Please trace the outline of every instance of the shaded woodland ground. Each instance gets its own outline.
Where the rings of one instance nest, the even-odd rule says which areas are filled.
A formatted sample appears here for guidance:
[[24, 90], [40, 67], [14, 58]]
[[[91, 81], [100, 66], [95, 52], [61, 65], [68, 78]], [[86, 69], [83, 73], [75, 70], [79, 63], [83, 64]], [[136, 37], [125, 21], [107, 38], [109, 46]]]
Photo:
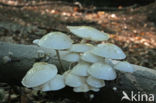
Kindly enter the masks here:
[[[32, 41], [41, 37], [49, 32], [54, 31], [61, 31], [70, 35], [76, 42], [80, 39], [72, 36], [66, 28], [67, 25], [84, 25], [91, 26], [110, 34], [111, 38], [107, 41], [113, 43], [121, 47], [127, 56], [126, 60], [134, 64], [140, 65], [154, 69], [156, 69], [156, 8], [156, 3], [152, 3], [147, 5], [142, 6], [134, 5], [123, 7], [122, 5], [117, 8], [100, 7], [86, 6], [81, 7], [75, 4], [70, 2], [59, 1], [50, 1], [30, 2], [4, 1], [0, 3], [0, 41], [4, 41], [9, 42], [21, 44], [32, 44]], [[80, 94], [76, 94], [72, 93], [67, 96], [59, 93], [63, 93], [70, 89], [67, 88], [67, 90], [62, 90], [62, 92], [54, 94], [52, 93], [40, 93], [35, 91], [27, 90], [26, 91], [28, 95], [27, 96], [23, 95], [22, 98], [22, 103], [74, 103], [89, 102], [85, 94], [79, 98]], [[2, 93], [0, 93], [3, 103], [8, 103], [8, 100], [10, 100], [10, 103], [17, 103], [20, 98], [18, 93], [20, 88], [15, 87], [14, 91], [9, 91], [13, 94], [9, 97], [12, 99], [8, 99], [9, 86], [6, 84], [0, 84], [0, 89]], [[120, 103], [118, 98], [119, 96], [112, 91], [107, 91], [109, 97], [99, 97], [108, 89], [105, 88], [95, 95], [98, 95], [95, 100], [91, 101], [93, 103], [99, 103], [106, 100], [109, 103]], [[109, 99], [111, 95], [111, 100]]]

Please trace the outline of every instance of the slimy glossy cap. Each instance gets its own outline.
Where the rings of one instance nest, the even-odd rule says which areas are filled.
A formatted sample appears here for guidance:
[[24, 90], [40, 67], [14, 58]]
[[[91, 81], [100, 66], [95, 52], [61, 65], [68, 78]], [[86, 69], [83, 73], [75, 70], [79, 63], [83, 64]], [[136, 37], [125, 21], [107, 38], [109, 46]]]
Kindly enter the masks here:
[[75, 62], [79, 61], [80, 57], [81, 56], [77, 53], [70, 53], [70, 52], [66, 54], [61, 57], [61, 59], [69, 62]]
[[69, 50], [72, 52], [77, 52], [82, 53], [80, 52], [85, 52], [92, 49], [94, 46], [90, 44], [73, 44]]
[[110, 66], [108, 64], [104, 64], [99, 62], [92, 64], [88, 70], [88, 73], [92, 76], [98, 79], [107, 80], [114, 80], [116, 77], [116, 73], [114, 69]]
[[112, 59], [125, 59], [126, 57], [126, 56], [122, 50], [117, 46], [113, 44], [109, 43], [105, 43], [103, 44], [98, 44], [97, 47], [96, 47], [92, 50], [91, 51], [92, 53], [98, 56], [99, 56]]
[[35, 87], [41, 85], [45, 83], [51, 79], [55, 77], [58, 71], [55, 65], [46, 63], [44, 62], [37, 62], [39, 63], [35, 63], [32, 68], [28, 71], [22, 80], [22, 84], [27, 87], [29, 88], [30, 87]]
[[90, 64], [89, 64], [85, 62], [81, 62], [79, 63], [75, 66], [73, 68], [71, 71], [71, 73], [79, 76], [88, 76], [88, 72], [87, 72], [89, 68]]
[[101, 61], [103, 61], [105, 60], [101, 57], [94, 54], [89, 51], [86, 52], [81, 55], [81, 59], [87, 62], [93, 63]]
[[49, 81], [50, 89], [50, 90], [54, 91], [59, 90], [65, 87], [64, 78], [64, 76], [57, 74], [54, 78]]
[[38, 42], [38, 45], [45, 48], [57, 49], [58, 50], [67, 49], [71, 47], [73, 42], [67, 35], [61, 32], [52, 32], [50, 33], [49, 33], [41, 38]]
[[114, 66], [115, 69], [123, 72], [128, 72], [133, 73], [134, 71], [134, 69], [131, 64], [125, 61], [124, 62], [120, 62], [115, 65]]
[[73, 74], [69, 72], [64, 75], [65, 80], [65, 84], [71, 87], [78, 87], [82, 85], [83, 84], [82, 79], [81, 77]]
[[82, 38], [89, 40], [95, 41], [99, 41], [108, 40], [109, 39], [109, 35], [106, 33], [100, 31], [92, 27], [86, 26], [67, 26], [67, 27], [70, 31], [71, 32], [75, 35]]
[[93, 78], [95, 77], [89, 76], [86, 81], [87, 81], [87, 84], [95, 88], [100, 88], [105, 86], [105, 84], [104, 80]]

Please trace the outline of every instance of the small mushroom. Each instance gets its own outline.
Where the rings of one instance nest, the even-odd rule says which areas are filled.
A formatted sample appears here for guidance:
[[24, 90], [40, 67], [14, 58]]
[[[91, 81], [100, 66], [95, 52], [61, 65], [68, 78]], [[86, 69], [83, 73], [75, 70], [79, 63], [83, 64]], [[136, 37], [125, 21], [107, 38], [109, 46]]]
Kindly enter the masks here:
[[73, 42], [66, 34], [59, 32], [53, 32], [49, 33], [41, 38], [38, 43], [38, 45], [42, 47], [47, 48], [58, 50], [60, 50], [67, 49], [71, 47]]
[[67, 26], [67, 27], [70, 31], [71, 32], [75, 35], [82, 38], [89, 40], [95, 41], [99, 41], [108, 40], [109, 36], [108, 34], [100, 31], [92, 27], [86, 26]]
[[54, 91], [59, 90], [65, 87], [64, 80], [63, 76], [58, 74], [56, 76], [44, 84], [40, 86], [41, 90], [44, 91]]
[[91, 76], [89, 76], [86, 80], [88, 85], [89, 85], [95, 88], [100, 88], [105, 86], [105, 84], [104, 80], [97, 79]]
[[107, 64], [101, 63], [102, 62], [99, 62], [92, 64], [88, 70], [88, 73], [92, 76], [98, 79], [107, 80], [114, 80], [116, 77], [116, 73], [112, 67]]
[[94, 46], [90, 44], [73, 44], [71, 48], [70, 47], [69, 51], [74, 52], [82, 53], [87, 51], [91, 50]]
[[95, 55], [89, 51], [86, 52], [81, 55], [81, 59], [87, 62], [93, 63], [101, 61], [105, 61], [104, 60], [102, 57]]
[[71, 71], [71, 73], [79, 76], [88, 76], [88, 72], [87, 72], [89, 68], [90, 64], [89, 64], [85, 62], [79, 62], [76, 66], [75, 65]]
[[64, 74], [65, 82], [65, 84], [71, 87], [78, 87], [82, 85], [83, 83], [82, 79], [84, 79], [82, 77], [75, 75], [69, 72], [66, 72], [66, 74]]
[[85, 83], [84, 82], [81, 86], [73, 88], [73, 91], [76, 92], [88, 92], [90, 90], [88, 85]]
[[73, 41], [65, 34], [61, 32], [52, 32], [50, 33], [49, 33], [41, 38], [38, 42], [37, 44], [41, 47], [53, 49], [55, 49], [56, 51], [57, 56], [61, 66], [64, 71], [64, 69], [60, 58], [59, 51], [58, 50], [69, 49], [72, 45]]
[[120, 71], [123, 72], [128, 72], [133, 73], [134, 71], [134, 69], [131, 64], [125, 61], [121, 62], [121, 61], [116, 64], [114, 66], [115, 69]]
[[117, 46], [113, 44], [109, 43], [105, 43], [103, 44], [98, 44], [97, 47], [96, 47], [92, 50], [91, 51], [92, 53], [98, 56], [99, 56], [111, 59], [122, 59], [126, 58], [126, 56], [122, 50]]
[[56, 76], [49, 81], [49, 86], [50, 84], [49, 88], [50, 86], [50, 90], [54, 91], [59, 90], [65, 87], [64, 78], [64, 76], [57, 74]]
[[72, 53], [70, 52], [68, 53], [63, 56], [61, 56], [61, 59], [66, 61], [74, 63], [72, 62], [78, 62], [80, 58], [79, 54], [77, 53]]
[[51, 79], [55, 77], [58, 71], [55, 65], [46, 63], [44, 62], [37, 62], [39, 63], [35, 63], [32, 68], [28, 71], [22, 80], [22, 84], [27, 87], [29, 88], [32, 87], [36, 87], [45, 83]]
[[90, 90], [89, 86], [86, 82], [86, 77], [81, 77], [82, 85], [81, 85], [78, 87], [74, 87], [73, 90], [75, 92], [88, 92]]

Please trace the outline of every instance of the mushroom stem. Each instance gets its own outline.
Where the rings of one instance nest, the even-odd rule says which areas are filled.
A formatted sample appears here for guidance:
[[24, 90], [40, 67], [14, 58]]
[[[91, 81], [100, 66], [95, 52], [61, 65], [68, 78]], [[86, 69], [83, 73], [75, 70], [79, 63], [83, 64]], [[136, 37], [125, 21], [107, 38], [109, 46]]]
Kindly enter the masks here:
[[58, 60], [62, 69], [60, 69], [60, 72], [63, 73], [64, 69], [64, 68], [61, 61], [59, 51], [57, 50], [55, 50], [58, 58]]

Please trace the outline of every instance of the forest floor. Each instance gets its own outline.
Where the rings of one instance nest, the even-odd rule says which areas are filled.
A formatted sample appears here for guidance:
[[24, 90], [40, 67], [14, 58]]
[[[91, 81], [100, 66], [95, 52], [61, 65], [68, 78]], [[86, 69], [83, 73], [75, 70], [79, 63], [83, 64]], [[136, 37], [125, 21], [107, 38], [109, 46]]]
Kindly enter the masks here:
[[[98, 11], [90, 7], [85, 8], [85, 7], [81, 9], [71, 3], [61, 2], [23, 2], [21, 3], [13, 1], [7, 1], [9, 2], [3, 1], [8, 5], [0, 4], [0, 41], [4, 41], [9, 42], [23, 44], [32, 44], [32, 41], [41, 37], [49, 32], [54, 31], [61, 31], [70, 35], [72, 34], [66, 29], [66, 25], [82, 25], [91, 26], [110, 34], [110, 38], [107, 42], [113, 43], [117, 45], [123, 49], [127, 56], [126, 60], [131, 63], [144, 66], [149, 68], [156, 69], [156, 24], [149, 20], [149, 15], [151, 11], [152, 4], [145, 6], [134, 8], [130, 7], [122, 10], [122, 7], [120, 7], [115, 10], [104, 10]], [[61, 100], [58, 102], [45, 102], [43, 98], [44, 93], [42, 96], [43, 101], [33, 102], [34, 103], [71, 103], [71, 100]], [[17, 99], [17, 95], [13, 95], [11, 98]], [[73, 37], [77, 41], [81, 39]], [[36, 96], [34, 97], [38, 100], [41, 99]], [[31, 102], [21, 102], [24, 103], [33, 103]], [[19, 5], [21, 6], [14, 6]], [[9, 91], [4, 91], [7, 92]], [[5, 96], [6, 97], [9, 95]]]

